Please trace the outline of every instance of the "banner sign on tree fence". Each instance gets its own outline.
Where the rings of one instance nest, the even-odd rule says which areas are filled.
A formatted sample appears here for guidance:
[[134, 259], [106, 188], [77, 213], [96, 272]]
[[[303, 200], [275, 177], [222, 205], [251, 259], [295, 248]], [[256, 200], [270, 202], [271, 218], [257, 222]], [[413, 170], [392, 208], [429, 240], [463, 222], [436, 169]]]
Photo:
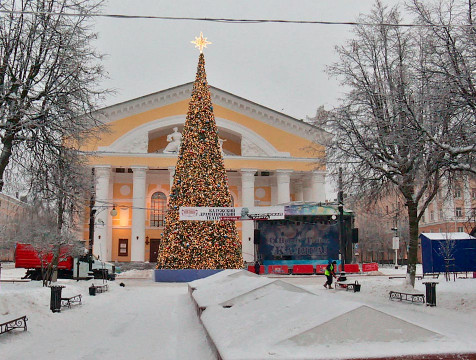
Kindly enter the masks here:
[[233, 221], [250, 220], [275, 220], [284, 219], [285, 214], [284, 210], [284, 206], [272, 206], [268, 207], [180, 207], [179, 212], [179, 220], [189, 220], [210, 221], [229, 220]]

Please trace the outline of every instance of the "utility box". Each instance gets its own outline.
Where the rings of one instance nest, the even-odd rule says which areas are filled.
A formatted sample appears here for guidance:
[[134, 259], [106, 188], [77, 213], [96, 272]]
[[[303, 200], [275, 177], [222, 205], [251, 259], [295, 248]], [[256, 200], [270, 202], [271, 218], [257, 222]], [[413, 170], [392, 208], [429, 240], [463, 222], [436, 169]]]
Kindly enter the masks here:
[[476, 238], [468, 234], [455, 232], [457, 233], [422, 233], [420, 236], [422, 251], [423, 273], [452, 272], [471, 272], [476, 271]]

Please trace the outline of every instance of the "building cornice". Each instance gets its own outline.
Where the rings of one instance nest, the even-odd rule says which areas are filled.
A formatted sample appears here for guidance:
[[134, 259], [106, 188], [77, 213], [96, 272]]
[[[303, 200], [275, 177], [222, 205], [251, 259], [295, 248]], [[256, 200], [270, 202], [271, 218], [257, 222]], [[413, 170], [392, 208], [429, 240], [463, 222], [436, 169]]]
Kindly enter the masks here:
[[[177, 158], [177, 154], [150, 153], [113, 152], [103, 151], [94, 151], [90, 152], [83, 152], [84, 156], [85, 155], [97, 157], [122, 157], [126, 158], [130, 157], [155, 158]], [[252, 160], [275, 161], [312, 162], [316, 162], [316, 158], [296, 157], [274, 156], [244, 156], [228, 155], [224, 155], [224, 159], [243, 160]]]

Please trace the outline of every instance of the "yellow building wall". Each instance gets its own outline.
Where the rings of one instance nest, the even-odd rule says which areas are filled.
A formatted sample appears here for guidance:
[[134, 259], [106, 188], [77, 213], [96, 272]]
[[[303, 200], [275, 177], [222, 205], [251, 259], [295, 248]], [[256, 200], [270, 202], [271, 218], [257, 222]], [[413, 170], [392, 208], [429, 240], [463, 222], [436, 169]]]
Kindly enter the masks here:
[[[257, 186], [259, 187], [255, 187], [255, 199], [260, 201], [263, 202], [270, 203], [271, 201], [271, 187], [269, 186]], [[258, 196], [257, 194], [263, 193], [264, 191], [264, 195], [262, 196]]]
[[[309, 157], [313, 156], [308, 149], [311, 145], [321, 151], [325, 150], [323, 146], [317, 146], [308, 140], [268, 124], [218, 105], [214, 105], [214, 112], [216, 117], [220, 117], [237, 123], [251, 129], [268, 141], [279, 151], [290, 153], [292, 157]], [[114, 121], [108, 124], [108, 132], [103, 132], [99, 140], [91, 139], [83, 148], [83, 150], [90, 151], [97, 150], [98, 146], [108, 146], [122, 136], [136, 128], [149, 122], [173, 116], [183, 115], [184, 117], [187, 113], [189, 98], [182, 101], [164, 106]], [[163, 138], [159, 138], [153, 140], [149, 147], [149, 151], [155, 151], [159, 146], [164, 147]], [[226, 141], [223, 147], [237, 154], [238, 144]], [[133, 158], [127, 158], [126, 162], [138, 165], [151, 165], [147, 163], [137, 163], [137, 159]], [[116, 164], [117, 159], [112, 158], [115, 166], [123, 166], [128, 164]], [[279, 165], [274, 169], [283, 168], [289, 168], [293, 169], [295, 167], [284, 167]], [[168, 166], [173, 166], [176, 160], [172, 161]], [[93, 164], [98, 164], [98, 162], [93, 162]], [[260, 166], [257, 168], [264, 168]]]
[[[131, 245], [132, 241], [131, 236], [131, 229], [112, 229], [112, 247], [111, 260], [113, 261], [126, 262], [130, 261], [131, 257]], [[118, 256], [119, 243], [119, 239], [128, 239], [128, 256]]]
[[241, 145], [239, 142], [228, 140], [230, 139], [223, 138], [227, 140], [224, 142], [223, 143], [223, 148], [224, 152], [228, 151], [233, 154], [239, 156], [241, 156]]
[[148, 148], [148, 153], [152, 153], [156, 152], [161, 149], [164, 149], [167, 145], [168, 144], [167, 139], [167, 135], [165, 135], [154, 139], [150, 139], [149, 141]]

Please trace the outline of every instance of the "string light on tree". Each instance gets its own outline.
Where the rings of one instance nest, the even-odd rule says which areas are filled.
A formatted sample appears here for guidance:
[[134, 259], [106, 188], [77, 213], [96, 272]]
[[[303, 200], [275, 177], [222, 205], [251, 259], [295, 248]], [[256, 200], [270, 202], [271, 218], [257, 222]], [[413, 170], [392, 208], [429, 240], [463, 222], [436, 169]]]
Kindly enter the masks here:
[[179, 221], [179, 210], [180, 206], [195, 207], [231, 207], [231, 197], [217, 130], [210, 93], [206, 77], [203, 49], [210, 43], [200, 32], [200, 37], [196, 37], [192, 42], [200, 51], [198, 67], [182, 135], [182, 141], [177, 162], [173, 185], [170, 193], [169, 208], [165, 221], [165, 226], [160, 246], [157, 265], [157, 269], [216, 269], [241, 268], [243, 264], [240, 239], [233, 221]]

